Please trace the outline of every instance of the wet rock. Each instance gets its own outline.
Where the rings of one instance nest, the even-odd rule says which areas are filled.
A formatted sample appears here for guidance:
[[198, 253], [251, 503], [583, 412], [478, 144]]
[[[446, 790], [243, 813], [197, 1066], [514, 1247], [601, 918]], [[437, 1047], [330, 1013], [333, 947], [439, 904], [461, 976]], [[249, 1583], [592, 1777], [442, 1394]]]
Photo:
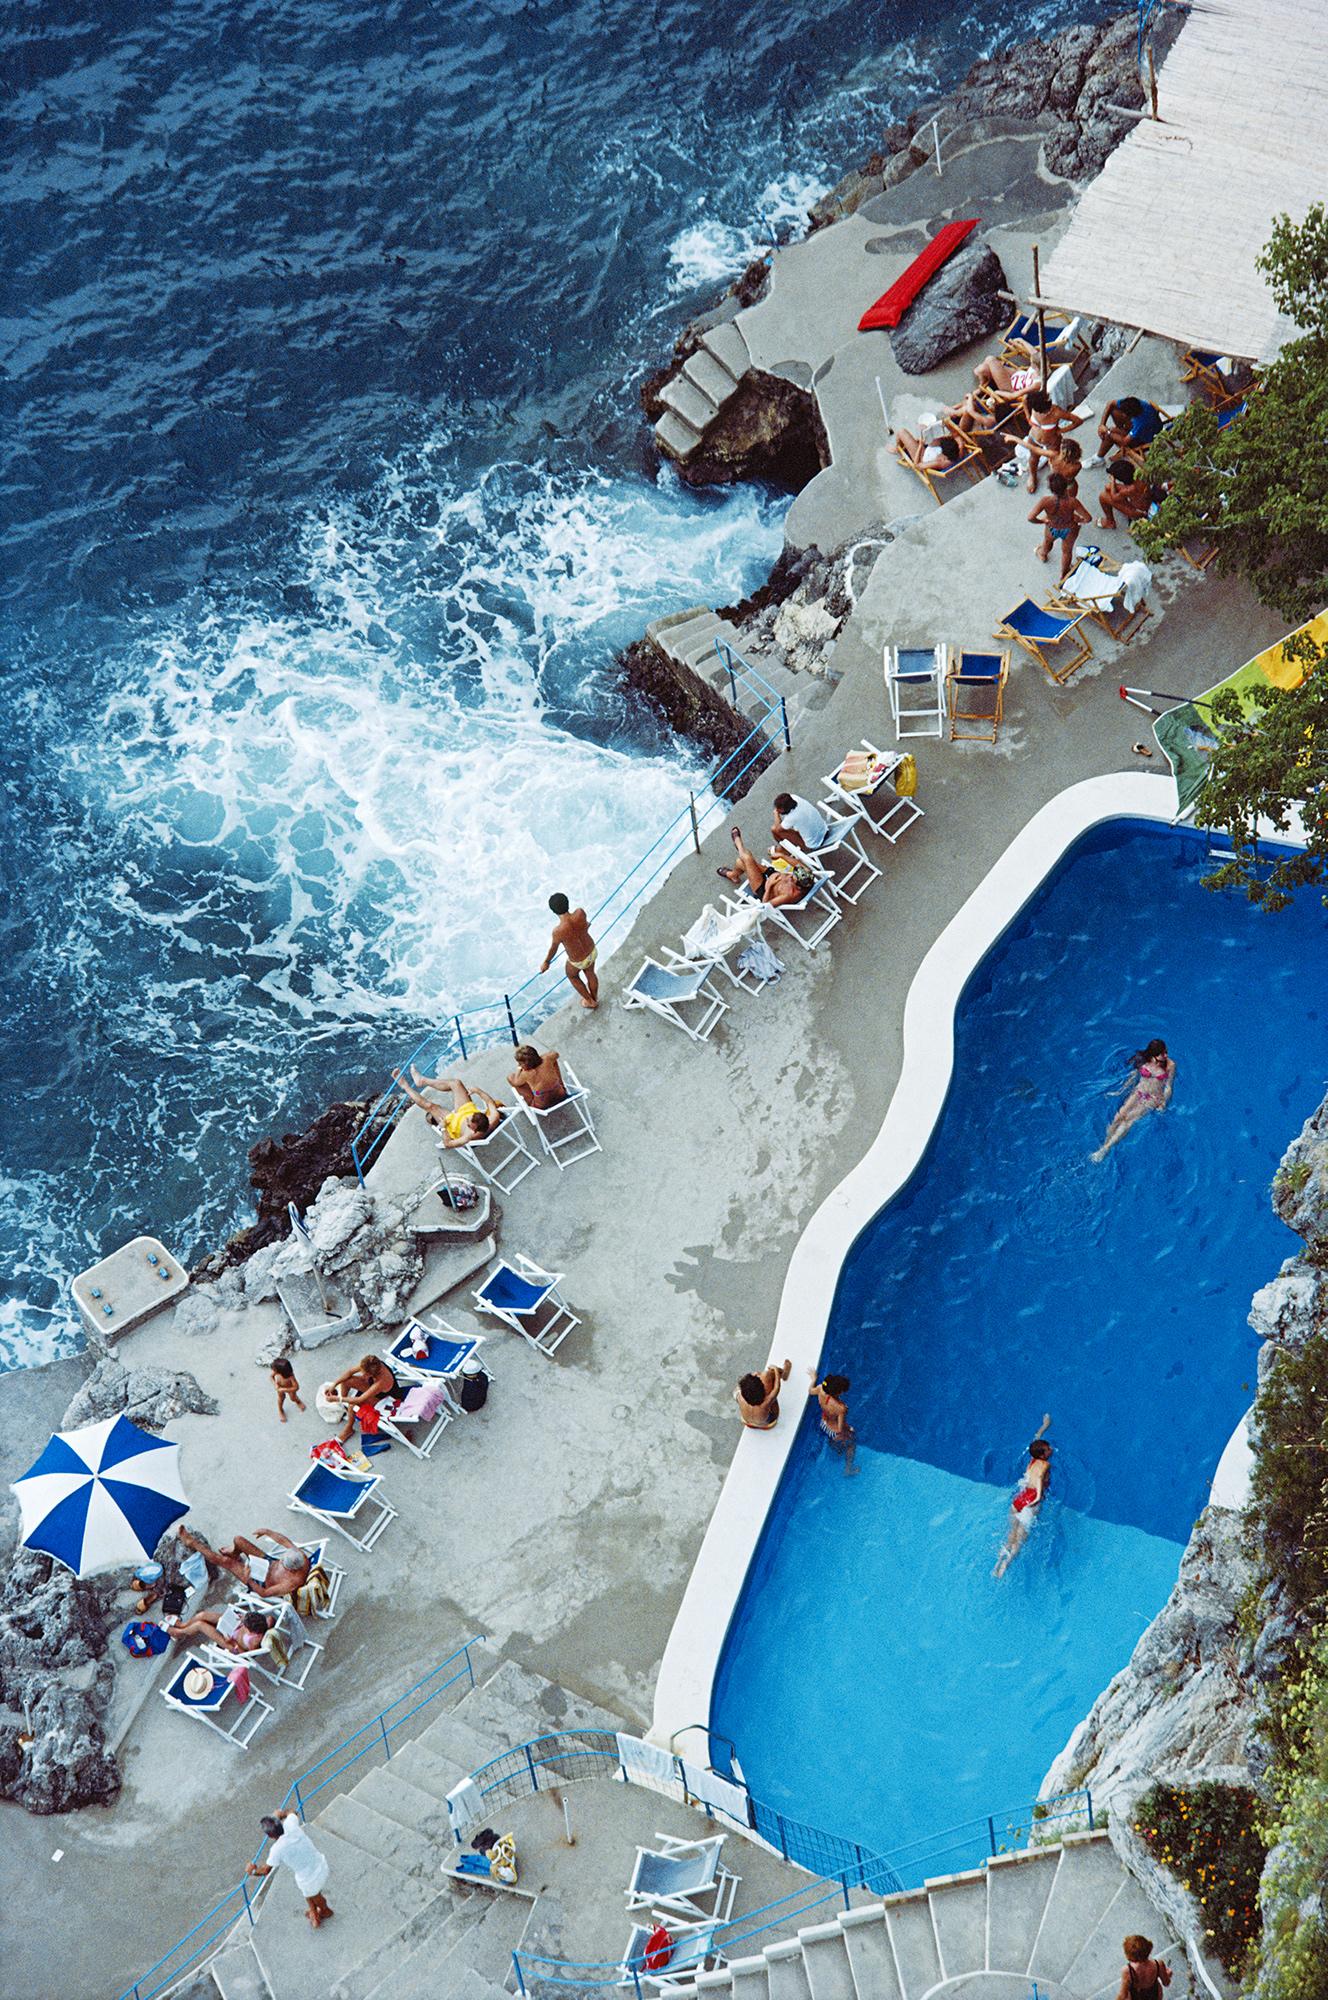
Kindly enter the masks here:
[[645, 636], [629, 645], [616, 658], [620, 686], [626, 694], [650, 707], [670, 731], [699, 743], [717, 763], [728, 756], [746, 739], [750, 726], [708, 682]]
[[999, 295], [1010, 288], [996, 251], [981, 241], [968, 241], [934, 276], [889, 335], [895, 357], [903, 371], [912, 375], [925, 373], [961, 347], [1006, 325], [1010, 315], [1009, 301]]
[[362, 1126], [375, 1100], [357, 1099], [333, 1103], [302, 1132], [261, 1139], [249, 1149], [250, 1183], [257, 1192], [258, 1220], [232, 1238], [224, 1248], [208, 1257], [190, 1274], [196, 1278], [220, 1278], [226, 1271], [247, 1261], [263, 1249], [284, 1241], [290, 1232], [288, 1205], [291, 1201], [303, 1212], [329, 1177], [354, 1177], [351, 1142]]
[[813, 550], [784, 552], [767, 587], [742, 604], [724, 612], [741, 629], [744, 655], [759, 667], [764, 657], [820, 679], [833, 678], [833, 653], [836, 640], [883, 548], [893, 538], [889, 530], [878, 523], [828, 555]]
[[1307, 1256], [1314, 1263], [1328, 1264], [1328, 1100], [1324, 1101], [1308, 1120], [1283, 1157], [1273, 1181], [1272, 1194], [1273, 1208], [1283, 1222], [1305, 1240]]
[[1278, 1277], [1254, 1294], [1247, 1322], [1264, 1341], [1285, 1347], [1298, 1348], [1304, 1345], [1318, 1326], [1328, 1323], [1328, 1273], [1307, 1263], [1301, 1257], [1286, 1260]]
[[173, 1418], [186, 1413], [215, 1415], [220, 1405], [204, 1392], [191, 1373], [155, 1367], [128, 1369], [111, 1355], [100, 1360], [67, 1407], [59, 1428], [72, 1429], [122, 1413], [145, 1428], [157, 1431]]
[[830, 462], [829, 448], [812, 392], [782, 378], [751, 369], [707, 429], [699, 446], [675, 468], [686, 485], [725, 485], [748, 479], [760, 480], [796, 493]]
[[0, 1794], [38, 1815], [61, 1813], [92, 1804], [106, 1804], [117, 1795], [122, 1783], [118, 1766], [106, 1746], [103, 1719], [110, 1689], [99, 1684], [91, 1694], [53, 1683], [38, 1688], [24, 1713], [6, 1712], [0, 1720]]

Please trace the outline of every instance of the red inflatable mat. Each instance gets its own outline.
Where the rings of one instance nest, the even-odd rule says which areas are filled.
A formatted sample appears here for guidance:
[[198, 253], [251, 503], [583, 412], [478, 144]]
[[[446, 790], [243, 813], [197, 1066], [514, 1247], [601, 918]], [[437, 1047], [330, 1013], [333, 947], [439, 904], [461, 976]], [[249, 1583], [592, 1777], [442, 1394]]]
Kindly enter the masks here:
[[859, 322], [859, 330], [894, 327], [928, 281], [978, 225], [978, 218], [950, 222], [944, 226], [906, 270], [864, 314]]

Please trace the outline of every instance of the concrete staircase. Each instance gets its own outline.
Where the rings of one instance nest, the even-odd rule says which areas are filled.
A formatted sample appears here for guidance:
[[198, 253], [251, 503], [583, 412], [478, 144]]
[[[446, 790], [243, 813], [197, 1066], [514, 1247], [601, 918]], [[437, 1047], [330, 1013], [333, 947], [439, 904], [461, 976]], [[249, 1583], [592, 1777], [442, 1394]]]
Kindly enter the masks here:
[[654, 429], [660, 452], [678, 462], [690, 457], [751, 366], [751, 358], [743, 336], [732, 319], [708, 328], [701, 336], [701, 344], [662, 389], [659, 397], [666, 407]]
[[1165, 1935], [1165, 1922], [1117, 1858], [1105, 1832], [1068, 1835], [1061, 1845], [998, 1857], [978, 1870], [929, 1880], [921, 1889], [891, 1896], [806, 1928], [752, 1956], [739, 1956], [676, 1992], [686, 2000], [733, 1994], [739, 2000], [943, 2000], [1030, 2000], [1034, 1980], [1040, 2000], [1114, 2000], [1123, 1963], [1121, 1942], [1132, 1931], [1151, 1936], [1174, 1971], [1168, 2000], [1195, 2000], [1183, 1948]]
[[[647, 637], [667, 654], [706, 681], [727, 702], [753, 723], [769, 716], [770, 698], [760, 686], [753, 688], [738, 677], [732, 690], [728, 673], [716, 649], [716, 641], [725, 642], [741, 655], [741, 636], [734, 626], [707, 607], [697, 606], [657, 619], [647, 627]], [[791, 721], [800, 712], [816, 682], [765, 656], [754, 667], [774, 695], [785, 697]], [[776, 738], [779, 732], [778, 716], [769, 719], [769, 728]]]
[[424, 1711], [429, 1719], [417, 1738], [395, 1744], [390, 1760], [367, 1767], [351, 1788], [328, 1799], [308, 1822], [312, 1839], [328, 1856], [331, 1871], [326, 1893], [336, 1917], [314, 1933], [291, 1882], [273, 1881], [253, 1926], [238, 1926], [207, 1970], [221, 2000], [450, 2000], [500, 2000], [511, 1968], [511, 1954], [525, 1933], [536, 1899], [518, 1890], [470, 1889], [441, 1878], [440, 1865], [455, 1852], [444, 1801], [452, 1787], [503, 1750], [554, 1730], [621, 1728], [623, 1719], [582, 1701], [510, 1661], [499, 1662], [479, 1648], [473, 1650], [477, 1682], [451, 1706]]

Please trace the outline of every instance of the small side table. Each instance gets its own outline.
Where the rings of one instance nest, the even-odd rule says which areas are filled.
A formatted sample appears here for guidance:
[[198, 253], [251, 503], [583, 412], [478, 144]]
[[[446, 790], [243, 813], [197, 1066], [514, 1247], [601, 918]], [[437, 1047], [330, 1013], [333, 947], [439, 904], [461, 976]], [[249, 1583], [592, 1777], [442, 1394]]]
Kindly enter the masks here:
[[173, 1304], [188, 1288], [189, 1278], [180, 1263], [157, 1238], [142, 1234], [72, 1278], [70, 1289], [83, 1326], [94, 1345], [107, 1346], [169, 1305]]

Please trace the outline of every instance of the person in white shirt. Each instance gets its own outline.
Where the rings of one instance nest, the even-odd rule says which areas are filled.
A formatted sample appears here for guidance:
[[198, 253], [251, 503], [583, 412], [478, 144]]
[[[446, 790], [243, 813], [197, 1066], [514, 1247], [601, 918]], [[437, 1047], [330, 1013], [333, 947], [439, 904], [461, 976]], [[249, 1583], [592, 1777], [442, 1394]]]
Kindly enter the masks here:
[[806, 852], [812, 852], [821, 846], [830, 831], [829, 824], [817, 808], [798, 796], [784, 792], [775, 797], [772, 839], [777, 843], [792, 844]]
[[295, 1811], [290, 1810], [260, 1819], [262, 1831], [272, 1843], [265, 1863], [249, 1863], [246, 1871], [249, 1876], [266, 1877], [278, 1866], [288, 1868], [293, 1875], [299, 1892], [305, 1897], [309, 1922], [314, 1929], [334, 1914], [322, 1892], [329, 1876], [329, 1864], [326, 1856], [313, 1842]]

